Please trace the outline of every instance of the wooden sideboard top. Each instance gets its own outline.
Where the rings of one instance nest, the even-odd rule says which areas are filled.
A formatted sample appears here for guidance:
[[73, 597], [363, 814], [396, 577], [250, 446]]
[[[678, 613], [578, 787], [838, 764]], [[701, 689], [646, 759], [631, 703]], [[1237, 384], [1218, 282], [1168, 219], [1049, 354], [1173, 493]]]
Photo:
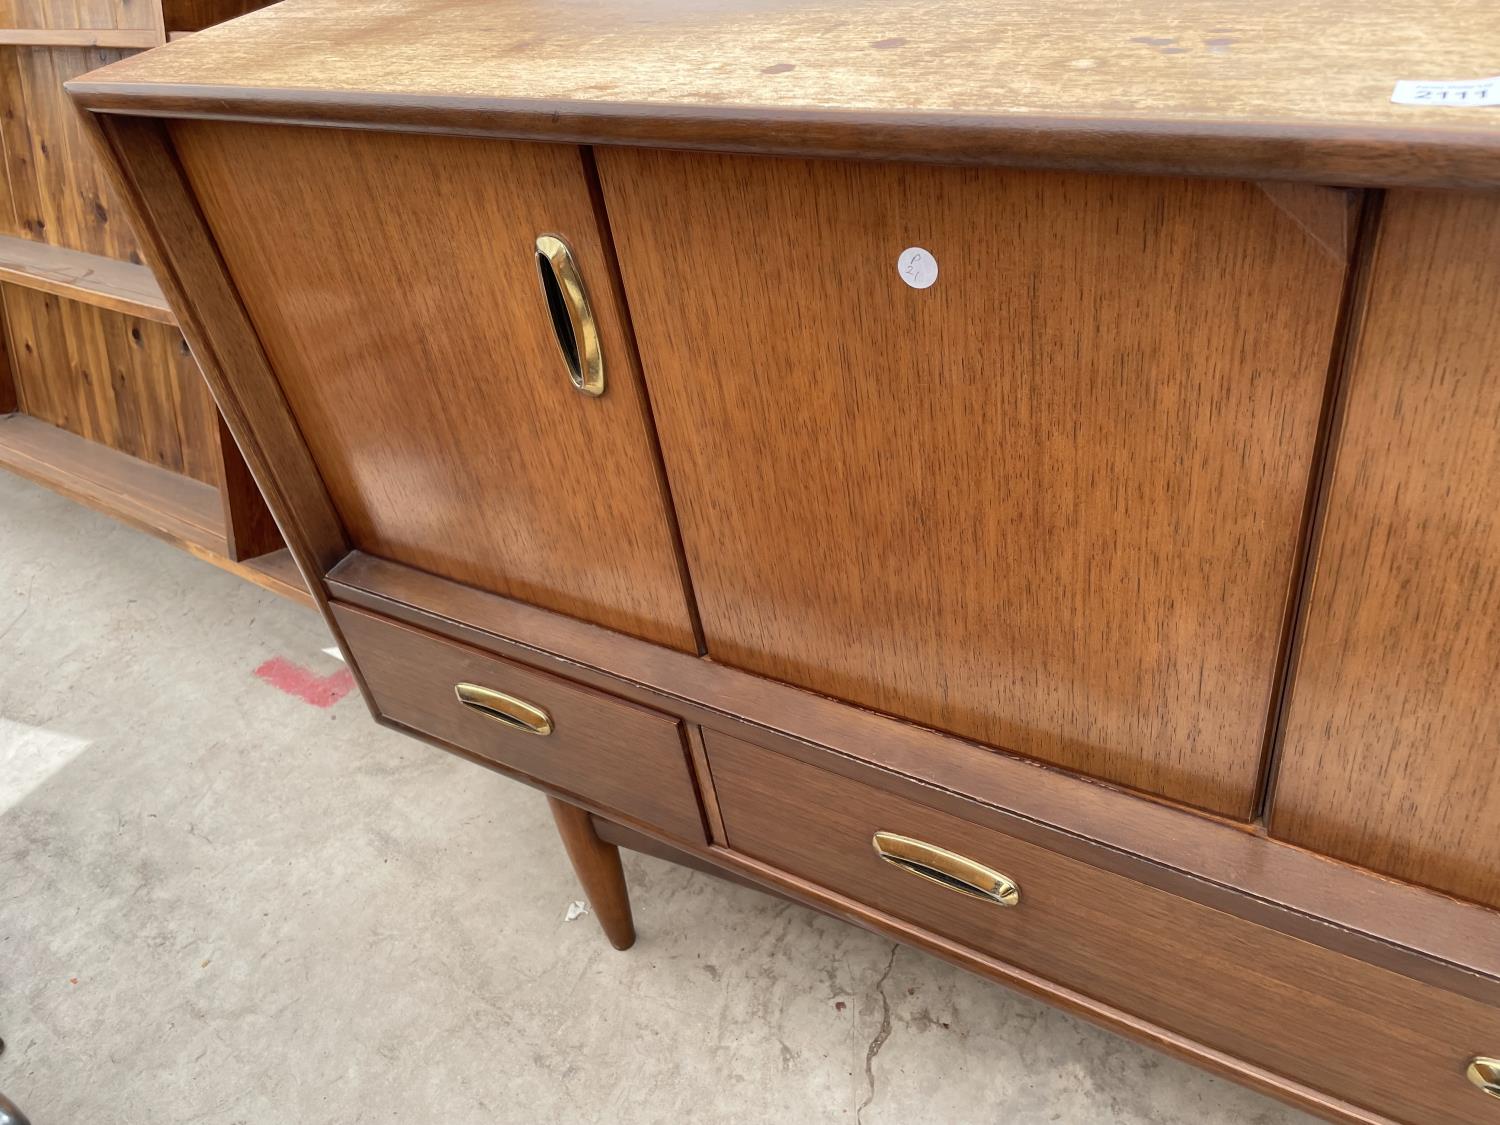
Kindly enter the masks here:
[[91, 109], [340, 122], [565, 140], [1130, 171], [1314, 179], [1337, 183], [1500, 186], [1500, 105], [1462, 108], [1392, 104], [1397, 80], [1478, 79], [1500, 72], [1500, 31], [1489, 0], [1327, 0], [1201, 0], [1101, 2], [1097, 0], [851, 0], [847, 3], [734, 0], [387, 0], [352, 7], [344, 0], [286, 0], [276, 6], [103, 68], [69, 87]]

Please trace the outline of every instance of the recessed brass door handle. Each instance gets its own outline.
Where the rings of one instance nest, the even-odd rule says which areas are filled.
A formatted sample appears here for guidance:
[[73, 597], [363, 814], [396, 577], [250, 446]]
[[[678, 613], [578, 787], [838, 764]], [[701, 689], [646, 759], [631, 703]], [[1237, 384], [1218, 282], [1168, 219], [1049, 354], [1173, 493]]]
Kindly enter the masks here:
[[960, 893], [1004, 906], [1016, 906], [1019, 902], [1019, 889], [1016, 883], [1005, 875], [965, 857], [919, 840], [886, 832], [876, 832], [872, 841], [877, 854], [885, 861], [918, 876]]
[[597, 326], [579, 270], [568, 246], [557, 235], [543, 234], [535, 240], [536, 264], [554, 332], [573, 386], [582, 393], [596, 397], [604, 394], [605, 384], [601, 346]]
[[540, 736], [550, 735], [554, 727], [548, 712], [539, 707], [511, 695], [470, 683], [460, 683], [455, 686], [455, 695], [463, 705], [513, 729]]
[[1466, 1071], [1467, 1077], [1478, 1089], [1492, 1097], [1500, 1099], [1500, 1058], [1485, 1057], [1481, 1056], [1472, 1059]]

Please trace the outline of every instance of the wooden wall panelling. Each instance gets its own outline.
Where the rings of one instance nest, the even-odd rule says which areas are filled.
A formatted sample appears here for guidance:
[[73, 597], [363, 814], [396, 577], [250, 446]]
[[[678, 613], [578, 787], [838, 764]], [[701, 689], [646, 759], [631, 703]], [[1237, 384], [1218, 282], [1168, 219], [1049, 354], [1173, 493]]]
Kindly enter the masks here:
[[177, 333], [170, 328], [10, 285], [7, 303], [26, 411], [31, 415], [157, 465], [209, 482], [215, 479], [210, 449], [192, 441], [191, 427], [204, 425], [211, 417], [211, 405]]
[[[1249, 184], [803, 161], [608, 148], [596, 152], [710, 655], [730, 664], [1226, 815], [1250, 815], [1346, 262], [1348, 195], [1319, 188], [1292, 202]], [[937, 256], [938, 282], [924, 291], [903, 285], [895, 262], [913, 244]]]
[[40, 201], [37, 197], [37, 181], [32, 155], [32, 143], [27, 114], [26, 84], [23, 78], [22, 56], [25, 50], [11, 47], [0, 47], [0, 116], [0, 149], [4, 156], [7, 205], [0, 214], [6, 234], [40, 240], [44, 237]]
[[[299, 425], [356, 545], [380, 555], [686, 650], [697, 647], [640, 386], [578, 149], [567, 146], [243, 124], [170, 125], [180, 158]], [[534, 239], [545, 232], [563, 236], [578, 260], [601, 331], [608, 389], [597, 399], [578, 394], [568, 380], [537, 278]]]
[[1396, 876], [1500, 908], [1500, 689], [1500, 350], [1500, 196], [1393, 191], [1385, 203], [1364, 324], [1350, 372], [1269, 823], [1273, 835]]
[[116, 203], [106, 176], [82, 131], [81, 120], [63, 88], [64, 81], [123, 56], [120, 51], [50, 48], [12, 49], [24, 100], [26, 151], [11, 155], [10, 140], [21, 143], [23, 130], [13, 124], [7, 137], [8, 167], [23, 230], [34, 239], [135, 263], [142, 261], [137, 241], [126, 223], [115, 221]]
[[32, 416], [148, 462], [211, 484], [217, 482], [216, 422], [212, 401], [180, 334], [170, 327], [15, 286], [5, 286], [5, 309], [21, 409]]
[[11, 26], [27, 28], [78, 29], [102, 29], [109, 28], [150, 30], [160, 27], [160, 5], [157, 0], [12, 0], [9, 18]]

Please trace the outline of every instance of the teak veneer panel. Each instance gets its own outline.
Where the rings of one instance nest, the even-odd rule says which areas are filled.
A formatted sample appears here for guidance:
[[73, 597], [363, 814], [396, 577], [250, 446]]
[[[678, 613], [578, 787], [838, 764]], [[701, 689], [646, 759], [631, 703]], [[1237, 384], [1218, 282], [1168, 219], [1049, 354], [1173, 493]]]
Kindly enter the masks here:
[[[938, 933], [1233, 1055], [1414, 1125], [1482, 1125], [1493, 1120], [1493, 1105], [1462, 1077], [1469, 1058], [1500, 1037], [1500, 1008], [1452, 995], [1075, 861], [955, 817], [710, 731], [706, 740], [730, 848]], [[1019, 905], [1007, 909], [938, 887], [881, 861], [871, 843], [877, 830], [908, 836], [960, 853], [1005, 874], [1019, 884]]]
[[[579, 149], [559, 146], [269, 126], [176, 123], [171, 127], [180, 158], [314, 460], [355, 545], [377, 555], [682, 649], [695, 649], [692, 623], [638, 375]], [[602, 334], [608, 390], [598, 399], [578, 394], [568, 380], [537, 277], [534, 239], [545, 232], [563, 236], [578, 260]]]
[[1387, 197], [1364, 323], [1349, 383], [1291, 702], [1271, 822], [1274, 835], [1388, 873], [1500, 908], [1500, 506], [1500, 196], [1402, 192]]
[[1246, 827], [1129, 793], [760, 677], [355, 552], [329, 572], [329, 595], [376, 613], [559, 675], [777, 751], [850, 778], [946, 810], [1054, 851], [1491, 1004], [1500, 1004], [1500, 913], [1273, 840]]
[[[1318, 188], [1294, 199], [1242, 184], [600, 149], [597, 155], [710, 656], [732, 665], [1233, 817], [1251, 812], [1344, 270], [1345, 195]], [[918, 292], [897, 276], [897, 257], [912, 244], [929, 248], [940, 266], [936, 285]]]
[[[586, 793], [592, 799], [687, 841], [707, 843], [680, 719], [356, 609], [335, 604], [331, 610], [379, 714], [385, 719], [519, 771], [544, 783]], [[504, 693], [544, 710], [553, 725], [544, 737], [520, 731], [462, 705], [454, 693], [461, 682]]]
[[1487, 0], [1240, 4], [1195, 0], [1173, 3], [1021, 0], [998, 7], [978, 0], [853, 0], [835, 5], [727, 4], [721, 0], [607, 0], [584, 7], [536, 0], [412, 0], [379, 6], [379, 16], [360, 19], [344, 0], [287, 0], [234, 25], [109, 68], [75, 87], [95, 106], [131, 109], [152, 103], [184, 113], [291, 115], [506, 132], [547, 138], [829, 154], [857, 154], [1245, 175], [1269, 173], [1341, 183], [1500, 181], [1500, 134], [1485, 117], [1450, 109], [1392, 105], [1390, 95], [1397, 79], [1488, 77], [1496, 66]]

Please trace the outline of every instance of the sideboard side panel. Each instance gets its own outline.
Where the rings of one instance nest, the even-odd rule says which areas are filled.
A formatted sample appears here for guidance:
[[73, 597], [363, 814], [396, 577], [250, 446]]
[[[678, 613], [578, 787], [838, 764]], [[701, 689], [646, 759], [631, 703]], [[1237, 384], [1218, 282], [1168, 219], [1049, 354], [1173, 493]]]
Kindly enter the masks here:
[[1500, 195], [1394, 192], [1386, 199], [1367, 310], [1344, 406], [1270, 821], [1272, 835], [1393, 875], [1500, 908], [1500, 551]]

